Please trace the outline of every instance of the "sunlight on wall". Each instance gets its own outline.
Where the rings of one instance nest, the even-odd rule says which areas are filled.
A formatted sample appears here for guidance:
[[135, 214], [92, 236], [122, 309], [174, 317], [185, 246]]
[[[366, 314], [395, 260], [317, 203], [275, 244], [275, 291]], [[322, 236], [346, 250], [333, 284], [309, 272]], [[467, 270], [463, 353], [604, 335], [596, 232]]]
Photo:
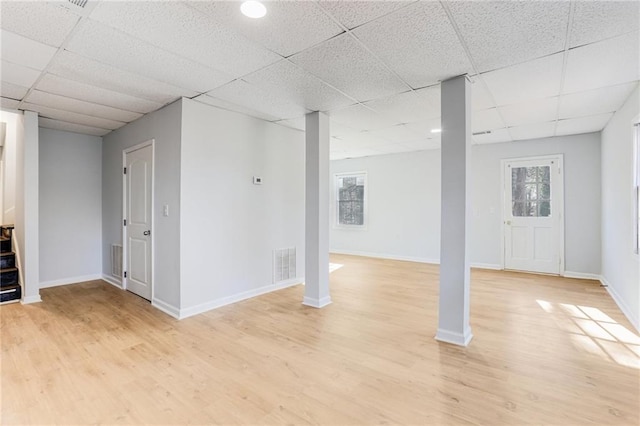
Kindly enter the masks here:
[[598, 308], [563, 303], [557, 304], [542, 300], [536, 300], [542, 309], [546, 312], [554, 315], [554, 320], [559, 327], [568, 333], [572, 343], [577, 348], [605, 360], [615, 362], [623, 366], [640, 369], [640, 337], [608, 316]]

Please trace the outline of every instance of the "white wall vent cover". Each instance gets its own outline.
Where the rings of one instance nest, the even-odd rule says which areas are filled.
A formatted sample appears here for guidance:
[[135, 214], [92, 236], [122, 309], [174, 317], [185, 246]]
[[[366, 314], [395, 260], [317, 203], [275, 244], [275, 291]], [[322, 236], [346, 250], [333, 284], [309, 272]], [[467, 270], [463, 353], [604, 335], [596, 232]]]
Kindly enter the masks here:
[[296, 247], [291, 248], [274, 249], [273, 256], [273, 282], [277, 283], [291, 279], [296, 278]]
[[123, 249], [121, 245], [111, 245], [111, 255], [112, 275], [115, 277], [122, 278], [123, 273], [122, 269], [123, 257]]

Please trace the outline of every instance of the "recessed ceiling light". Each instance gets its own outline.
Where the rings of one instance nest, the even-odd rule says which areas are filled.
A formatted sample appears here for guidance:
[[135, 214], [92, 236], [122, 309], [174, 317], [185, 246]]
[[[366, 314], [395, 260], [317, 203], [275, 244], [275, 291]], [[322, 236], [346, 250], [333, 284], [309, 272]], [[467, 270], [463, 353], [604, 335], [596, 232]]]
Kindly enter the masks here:
[[266, 8], [261, 2], [253, 0], [249, 0], [251, 1], [246, 1], [242, 3], [240, 8], [242, 13], [246, 16], [255, 19], [264, 17], [266, 14]]
[[442, 129], [438, 128], [434, 128], [436, 129], [431, 129], [431, 133], [441, 133], [442, 131]]

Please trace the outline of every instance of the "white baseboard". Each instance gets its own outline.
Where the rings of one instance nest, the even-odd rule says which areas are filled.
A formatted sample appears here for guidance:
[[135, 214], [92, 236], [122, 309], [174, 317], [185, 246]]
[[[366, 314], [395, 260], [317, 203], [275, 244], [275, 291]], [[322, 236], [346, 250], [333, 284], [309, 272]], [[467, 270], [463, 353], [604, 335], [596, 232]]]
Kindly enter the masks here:
[[614, 287], [609, 284], [605, 277], [601, 276], [600, 281], [619, 308], [629, 321], [636, 330], [636, 332], [640, 333], [640, 318], [637, 317], [628, 306], [616, 291]]
[[89, 281], [99, 280], [103, 279], [102, 274], [93, 274], [89, 275], [79, 276], [67, 278], [42, 282], [41, 281], [39, 289], [79, 283]]
[[233, 295], [217, 299], [197, 305], [179, 310], [179, 314], [177, 318], [183, 319], [214, 309], [227, 305], [251, 298], [278, 290], [293, 286], [301, 283], [305, 278], [296, 278], [279, 283], [267, 285], [256, 289], [250, 290]]
[[154, 298], [151, 303], [154, 307], [167, 314], [177, 319], [181, 319], [180, 316], [180, 310], [172, 305], [157, 298]]
[[438, 328], [435, 339], [439, 341], [465, 347], [468, 345], [473, 337], [473, 335], [470, 328], [467, 328], [464, 333], [455, 332]]
[[479, 269], [496, 270], [503, 270], [502, 266], [498, 264], [478, 263], [470, 263], [470, 267], [473, 268]]
[[24, 305], [29, 304], [42, 302], [42, 300], [39, 294], [34, 296], [30, 296], [24, 297], [21, 301], [21, 303]]
[[101, 279], [114, 286], [120, 289], [124, 289], [123, 288], [122, 282], [111, 276], [103, 274], [102, 276], [101, 274]]
[[600, 277], [601, 278], [599, 274], [586, 273], [567, 271], [565, 271], [563, 275], [564, 277], [569, 278], [580, 279], [593, 280], [600, 281]]
[[330, 296], [326, 296], [320, 299], [304, 296], [302, 305], [313, 307], [316, 308], [322, 308], [332, 303]]
[[329, 253], [336, 254], [340, 254], [358, 256], [384, 259], [406, 261], [421, 263], [434, 264], [439, 264], [439, 259], [431, 259], [418, 257], [408, 256], [403, 256], [388, 254], [357, 251], [345, 250], [339, 250], [331, 249]]

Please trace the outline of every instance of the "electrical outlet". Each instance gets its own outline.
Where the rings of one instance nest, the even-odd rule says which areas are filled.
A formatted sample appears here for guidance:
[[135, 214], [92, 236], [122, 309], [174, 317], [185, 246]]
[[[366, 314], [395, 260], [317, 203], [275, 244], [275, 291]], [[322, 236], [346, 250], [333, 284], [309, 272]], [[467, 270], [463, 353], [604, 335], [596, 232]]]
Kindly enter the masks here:
[[253, 176], [253, 184], [256, 185], [261, 185], [263, 181], [262, 178], [262, 177], [257, 176]]

